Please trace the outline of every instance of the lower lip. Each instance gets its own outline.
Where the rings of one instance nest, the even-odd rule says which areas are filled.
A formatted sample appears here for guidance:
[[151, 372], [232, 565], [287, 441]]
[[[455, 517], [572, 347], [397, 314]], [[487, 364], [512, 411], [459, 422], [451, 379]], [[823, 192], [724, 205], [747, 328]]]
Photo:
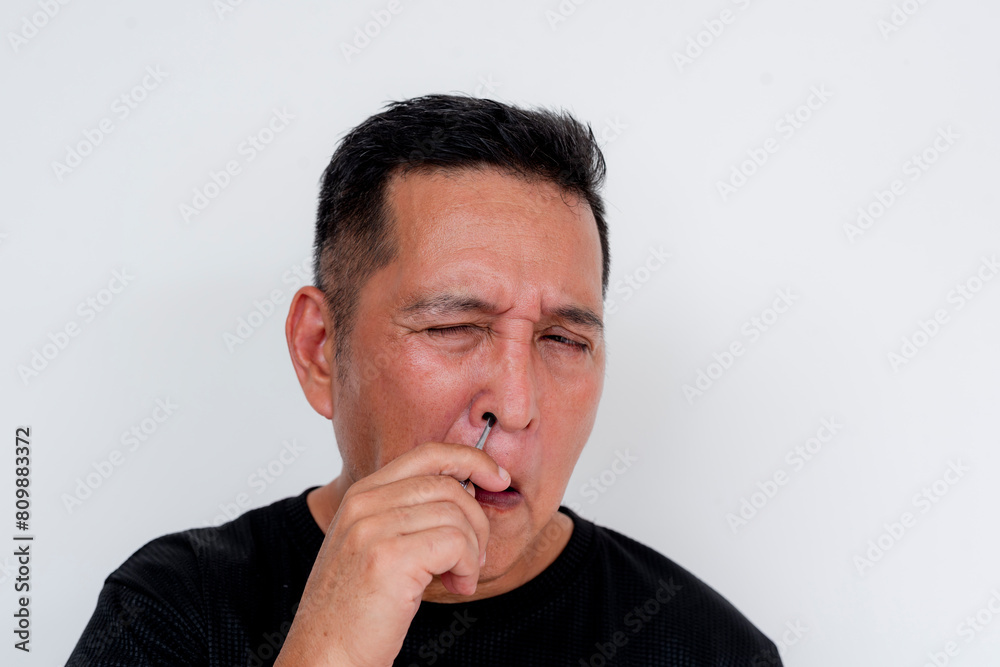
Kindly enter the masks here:
[[476, 487], [476, 501], [483, 505], [503, 510], [509, 509], [514, 507], [520, 503], [522, 499], [521, 495], [516, 491], [490, 492]]

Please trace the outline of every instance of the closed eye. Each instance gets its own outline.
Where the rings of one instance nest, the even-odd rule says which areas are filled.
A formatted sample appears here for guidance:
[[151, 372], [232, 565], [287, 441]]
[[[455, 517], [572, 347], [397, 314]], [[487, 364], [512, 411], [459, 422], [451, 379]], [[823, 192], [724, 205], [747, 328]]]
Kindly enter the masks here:
[[431, 328], [427, 329], [428, 332], [439, 335], [452, 335], [458, 333], [462, 333], [471, 332], [479, 328], [471, 325], [460, 325], [458, 326]]
[[[451, 336], [460, 335], [466, 333], [474, 333], [479, 331], [483, 328], [471, 325], [456, 325], [456, 326], [433, 328], [426, 329], [429, 333], [440, 336]], [[583, 343], [578, 342], [563, 336], [553, 334], [546, 337], [573, 348], [584, 350], [588, 349], [588, 345]]]

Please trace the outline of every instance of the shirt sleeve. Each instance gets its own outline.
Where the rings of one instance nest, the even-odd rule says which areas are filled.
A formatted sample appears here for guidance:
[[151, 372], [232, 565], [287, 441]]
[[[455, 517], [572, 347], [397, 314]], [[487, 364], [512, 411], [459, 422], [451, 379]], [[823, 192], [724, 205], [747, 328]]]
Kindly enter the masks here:
[[67, 666], [108, 667], [135, 667], [161, 665], [208, 665], [204, 618], [200, 608], [200, 588], [197, 564], [190, 546], [176, 536], [167, 536], [150, 542], [135, 553], [119, 568], [107, 578], [98, 598], [96, 608], [67, 662]]

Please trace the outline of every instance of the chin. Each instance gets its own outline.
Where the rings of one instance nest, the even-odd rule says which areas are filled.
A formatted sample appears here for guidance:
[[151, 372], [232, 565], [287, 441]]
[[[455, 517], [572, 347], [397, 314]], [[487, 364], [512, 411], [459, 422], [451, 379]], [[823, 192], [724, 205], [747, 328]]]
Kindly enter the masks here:
[[505, 548], [500, 554], [492, 553], [492, 549], [487, 551], [487, 563], [480, 569], [479, 582], [487, 582], [501, 577], [506, 574], [511, 570], [518, 560], [518, 554], [510, 554]]

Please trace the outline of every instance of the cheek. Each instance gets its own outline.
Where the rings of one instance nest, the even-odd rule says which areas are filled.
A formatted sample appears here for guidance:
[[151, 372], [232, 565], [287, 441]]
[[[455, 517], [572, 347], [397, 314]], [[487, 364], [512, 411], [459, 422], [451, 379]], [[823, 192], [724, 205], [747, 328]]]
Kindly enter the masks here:
[[542, 407], [542, 413], [550, 422], [558, 425], [552, 441], [566, 444], [560, 448], [543, 448], [542, 455], [544, 470], [542, 475], [554, 483], [559, 482], [567, 482], [592, 431], [596, 415], [601, 389], [600, 376], [585, 378], [578, 378], [574, 381], [556, 385], [548, 393], [552, 401]]
[[581, 437], [586, 438], [595, 419], [602, 388], [602, 378], [596, 373], [578, 373], [571, 377], [554, 379], [547, 394], [552, 401], [546, 406], [550, 408], [549, 416], [561, 424], [563, 435], [571, 440], [575, 440]]
[[468, 405], [470, 387], [474, 385], [466, 368], [410, 341], [402, 340], [386, 344], [381, 349], [382, 361], [372, 361], [377, 368], [362, 385], [358, 401], [368, 413], [367, 419], [378, 423], [381, 439], [384, 444], [383, 464], [427, 440], [439, 440], [457, 418], [457, 414]]
[[468, 388], [470, 380], [467, 364], [445, 357], [426, 347], [418, 345], [411, 345], [400, 349], [392, 382], [409, 395], [414, 397], [415, 404], [424, 408], [429, 404], [446, 403]]

